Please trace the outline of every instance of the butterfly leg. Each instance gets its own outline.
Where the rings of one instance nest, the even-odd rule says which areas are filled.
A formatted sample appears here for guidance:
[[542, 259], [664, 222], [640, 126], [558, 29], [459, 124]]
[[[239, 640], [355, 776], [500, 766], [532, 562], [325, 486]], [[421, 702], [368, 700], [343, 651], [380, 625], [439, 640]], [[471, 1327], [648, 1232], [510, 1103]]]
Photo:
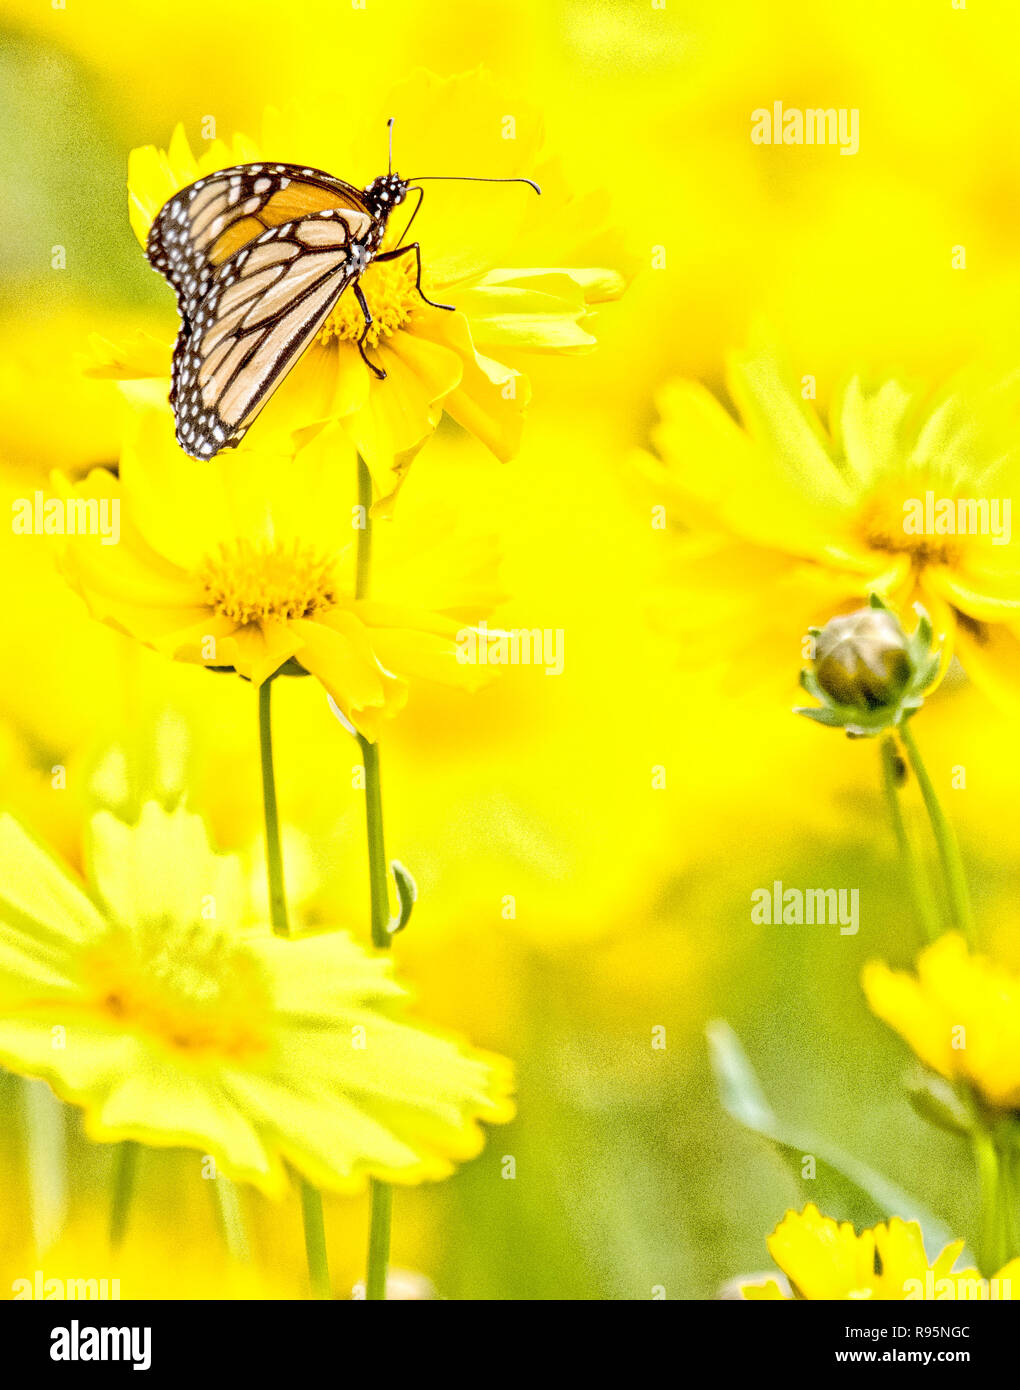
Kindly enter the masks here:
[[422, 267], [420, 244], [416, 242], [381, 254], [375, 257], [376, 262], [392, 260], [411, 252], [415, 253], [417, 266], [416, 283], [416, 290], [423, 301], [432, 307], [452, 311], [456, 311], [456, 306], [438, 303], [427, 298], [424, 294], [421, 287]]
[[358, 348], [364, 362], [379, 380], [386, 380], [387, 373], [370, 360], [365, 350], [364, 341], [373, 323], [373, 319], [369, 307], [359, 284], [355, 281], [354, 288], [354, 293], [364, 318], [364, 328], [358, 340]]

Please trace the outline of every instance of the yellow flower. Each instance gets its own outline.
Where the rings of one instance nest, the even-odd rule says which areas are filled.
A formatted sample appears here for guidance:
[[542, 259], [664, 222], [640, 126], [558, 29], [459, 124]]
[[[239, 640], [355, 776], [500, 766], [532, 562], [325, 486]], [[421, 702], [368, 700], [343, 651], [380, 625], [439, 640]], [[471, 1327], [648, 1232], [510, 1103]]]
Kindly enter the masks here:
[[99, 1142], [131, 1139], [155, 1146], [196, 1148], [215, 1157], [223, 1172], [277, 1197], [286, 1188], [285, 1161], [317, 1186], [339, 1191], [358, 1190], [369, 1174], [403, 1184], [444, 1177], [454, 1162], [476, 1155], [483, 1141], [477, 1121], [510, 1119], [508, 1062], [464, 1047], [456, 1039], [403, 1021], [404, 991], [393, 981], [389, 959], [372, 957], [343, 932], [331, 932], [284, 941], [259, 924], [246, 925], [239, 863], [211, 851], [201, 819], [185, 811], [167, 812], [150, 802], [134, 827], [102, 811], [90, 822], [89, 873], [100, 906], [9, 817], [0, 818], [0, 1019], [0, 1059], [8, 1069], [48, 1081], [60, 1097], [83, 1108], [88, 1135]]
[[[362, 186], [385, 169], [385, 117], [395, 116], [397, 168], [408, 175], [530, 176], [546, 180], [541, 201], [525, 188], [432, 183], [413, 234], [422, 240], [423, 288], [429, 299], [456, 305], [455, 313], [429, 307], [416, 292], [414, 256], [370, 266], [360, 281], [374, 321], [365, 345], [388, 378], [378, 381], [357, 350], [364, 319], [351, 291], [344, 294], [302, 358], [259, 419], [261, 437], [338, 419], [373, 473], [380, 499], [393, 495], [407, 463], [446, 412], [505, 460], [516, 452], [530, 388], [518, 364], [519, 353], [575, 353], [595, 346], [588, 329], [592, 304], [619, 296], [626, 283], [618, 270], [577, 261], [599, 230], [600, 203], [571, 197], [556, 164], [540, 161], [541, 127], [538, 118], [500, 92], [483, 71], [443, 80], [422, 71], [370, 109], [339, 113], [334, 103], [288, 119], [267, 109], [260, 140], [237, 135], [230, 144], [216, 140], [196, 158], [180, 125], [165, 152], [150, 146], [134, 150], [128, 167], [131, 222], [143, 246], [153, 219], [172, 194], [203, 175], [238, 162], [284, 161], [319, 167]], [[96, 372], [127, 377], [169, 376], [169, 343], [154, 368], [152, 347], [135, 345], [96, 365]], [[407, 220], [401, 208], [391, 221], [383, 249], [395, 247]]]
[[[335, 428], [319, 432], [307, 445], [285, 455], [246, 444], [210, 461], [191, 460], [176, 446], [168, 407], [141, 406], [130, 419], [117, 477], [99, 468], [75, 485], [56, 479], [66, 495], [93, 505], [111, 534], [77, 535], [66, 543], [65, 572], [94, 615], [173, 658], [236, 671], [260, 685], [293, 658], [318, 679], [357, 729], [374, 740], [381, 719], [397, 712], [406, 701], [410, 679], [424, 679], [473, 688], [488, 670], [459, 659], [458, 633], [496, 599], [491, 549], [484, 566], [470, 554], [473, 571], [459, 594], [446, 589], [452, 559], [434, 556], [453, 533], [406, 541], [417, 548], [422, 572], [406, 579], [378, 565], [372, 600], [355, 597], [356, 526], [354, 458]], [[120, 534], [110, 544], [115, 516]], [[402, 571], [413, 569], [404, 553]]]
[[954, 650], [973, 679], [1015, 697], [1020, 688], [1020, 564], [1011, 534], [1011, 497], [1020, 480], [1020, 373], [1001, 379], [973, 374], [959, 378], [936, 398], [894, 377], [872, 387], [855, 375], [833, 401], [828, 433], [770, 349], [733, 356], [726, 381], [743, 423], [741, 428], [705, 387], [692, 382], [674, 382], [660, 397], [662, 420], [655, 437], [663, 463], [646, 465], [674, 500], [673, 521], [684, 528], [677, 587], [691, 590], [690, 604], [673, 601], [694, 656], [739, 658], [742, 669], [791, 668], [791, 641], [838, 613], [858, 608], [873, 591], [903, 612], [919, 601], [946, 640], [946, 662]]
[[[927, 1258], [919, 1223], [896, 1218], [856, 1234], [853, 1225], [822, 1216], [815, 1204], [808, 1204], [802, 1212], [789, 1211], [767, 1241], [771, 1256], [789, 1280], [794, 1296], [808, 1300], [850, 1300], [979, 1299], [1020, 1297], [1020, 1260], [1014, 1260], [997, 1273], [991, 1288], [974, 1269], [953, 1272], [953, 1266], [964, 1245], [963, 1239], [951, 1242], [931, 1264]], [[775, 1279], [743, 1287], [744, 1298], [751, 1300], [782, 1300], [789, 1297]]]
[[1012, 1110], [1020, 1108], [1020, 976], [979, 955], [971, 955], [962, 936], [950, 932], [922, 951], [918, 957], [916, 977], [877, 962], [869, 962], [862, 972], [862, 983], [871, 1009], [905, 1039], [922, 1062], [950, 1081], [971, 1083], [990, 1105]]

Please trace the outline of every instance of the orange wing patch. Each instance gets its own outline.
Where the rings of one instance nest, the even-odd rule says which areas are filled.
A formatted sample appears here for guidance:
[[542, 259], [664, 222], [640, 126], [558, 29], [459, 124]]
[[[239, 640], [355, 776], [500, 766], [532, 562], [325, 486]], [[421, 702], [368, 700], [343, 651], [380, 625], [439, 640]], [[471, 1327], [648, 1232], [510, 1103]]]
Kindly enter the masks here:
[[364, 236], [374, 221], [356, 189], [324, 172], [291, 165], [252, 164], [229, 167], [201, 179], [176, 194], [164, 206], [151, 226], [147, 246], [148, 258], [176, 290], [182, 319], [190, 321], [212, 282], [212, 274], [267, 230], [332, 210], [348, 224], [352, 238]]
[[247, 217], [232, 223], [230, 227], [220, 235], [208, 252], [208, 260], [213, 266], [218, 266], [241, 249], [267, 229], [265, 224], [256, 217]]
[[219, 236], [208, 252], [208, 259], [214, 266], [219, 266], [270, 227], [283, 225], [325, 210], [344, 210], [348, 215], [344, 218], [354, 238], [368, 231], [373, 219], [356, 198], [325, 191], [313, 184], [292, 181], [288, 186], [276, 192], [259, 207], [257, 194], [241, 205], [241, 211], [248, 214], [231, 223]]
[[352, 193], [327, 192], [316, 185], [293, 180], [289, 185], [274, 193], [265, 205], [260, 215], [267, 226], [278, 225], [329, 208], [346, 208], [360, 213], [371, 222], [371, 217], [361, 200]]

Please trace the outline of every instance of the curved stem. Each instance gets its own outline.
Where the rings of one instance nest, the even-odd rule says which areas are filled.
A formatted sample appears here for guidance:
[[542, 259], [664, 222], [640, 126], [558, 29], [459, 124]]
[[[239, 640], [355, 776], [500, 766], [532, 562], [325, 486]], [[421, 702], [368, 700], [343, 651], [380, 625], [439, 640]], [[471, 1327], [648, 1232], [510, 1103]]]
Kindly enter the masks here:
[[[389, 872], [385, 849], [379, 754], [378, 746], [359, 734], [358, 740], [362, 755], [365, 775], [366, 826], [368, 847], [372, 943], [378, 949], [389, 949], [391, 942], [389, 927]], [[369, 1244], [365, 1288], [367, 1301], [385, 1300], [391, 1231], [392, 1191], [388, 1184], [372, 1179], [371, 1186]], [[366, 463], [358, 456], [358, 500], [364, 511], [365, 524], [358, 534], [356, 574], [356, 599], [368, 598], [370, 587], [372, 540], [372, 479]]]
[[952, 826], [942, 809], [916, 743], [908, 726], [904, 723], [899, 730], [900, 736], [921, 790], [938, 849], [947, 885], [951, 915], [955, 925], [961, 929], [970, 944], [974, 944], [974, 918], [959, 846]]
[[114, 1159], [113, 1196], [110, 1215], [109, 1242], [112, 1250], [116, 1251], [122, 1243], [125, 1234], [128, 1214], [135, 1182], [140, 1147], [135, 1141], [125, 1141], [118, 1144]]
[[903, 813], [898, 784], [901, 765], [894, 740], [890, 734], [882, 738], [880, 745], [883, 785], [892, 825], [901, 861], [904, 867], [917, 914], [929, 942], [936, 940], [940, 931], [939, 914], [928, 881], [909, 835]]
[[[272, 751], [271, 710], [272, 677], [259, 688], [259, 737], [262, 772], [267, 871], [272, 929], [275, 934], [286, 937], [290, 934], [284, 886], [283, 865]], [[313, 1297], [328, 1299], [331, 1295], [321, 1194], [302, 1177], [301, 1194], [307, 1261]]]

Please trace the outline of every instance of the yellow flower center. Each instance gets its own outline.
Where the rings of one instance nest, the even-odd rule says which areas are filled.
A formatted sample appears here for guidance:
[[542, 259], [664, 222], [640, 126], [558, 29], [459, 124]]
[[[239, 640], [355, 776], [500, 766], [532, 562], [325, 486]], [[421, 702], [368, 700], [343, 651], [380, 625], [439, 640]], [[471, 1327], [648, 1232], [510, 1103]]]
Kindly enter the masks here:
[[183, 927], [155, 918], [129, 931], [117, 926], [85, 959], [84, 974], [101, 1010], [120, 1026], [130, 1027], [190, 1056], [212, 1055], [239, 1058], [266, 1051], [270, 1042], [271, 998], [257, 960], [241, 941], [212, 923], [203, 920]]
[[[916, 570], [937, 565], [952, 565], [958, 562], [962, 549], [960, 537], [950, 534], [931, 534], [923, 530], [910, 529], [905, 523], [910, 513], [916, 513], [918, 506], [923, 510], [926, 492], [932, 490], [932, 482], [914, 480], [910, 482], [900, 481], [873, 492], [864, 502], [858, 515], [858, 533], [870, 549], [890, 554], [907, 554]], [[940, 497], [944, 495], [935, 487], [935, 495]]]
[[219, 547], [216, 553], [206, 558], [198, 572], [206, 600], [216, 613], [242, 625], [259, 623], [270, 619], [283, 620], [309, 617], [336, 604], [338, 597], [333, 555], [323, 556], [310, 546], [295, 542], [288, 544], [257, 543], [242, 539]]
[[[416, 287], [416, 262], [413, 253], [387, 262], [372, 262], [360, 277], [360, 285], [372, 317], [372, 323], [365, 338], [365, 347], [375, 347], [381, 338], [389, 337], [408, 323], [421, 303]], [[364, 316], [352, 288], [348, 288], [342, 295], [317, 335], [316, 341], [326, 346], [334, 340], [358, 342], [364, 330]]]

